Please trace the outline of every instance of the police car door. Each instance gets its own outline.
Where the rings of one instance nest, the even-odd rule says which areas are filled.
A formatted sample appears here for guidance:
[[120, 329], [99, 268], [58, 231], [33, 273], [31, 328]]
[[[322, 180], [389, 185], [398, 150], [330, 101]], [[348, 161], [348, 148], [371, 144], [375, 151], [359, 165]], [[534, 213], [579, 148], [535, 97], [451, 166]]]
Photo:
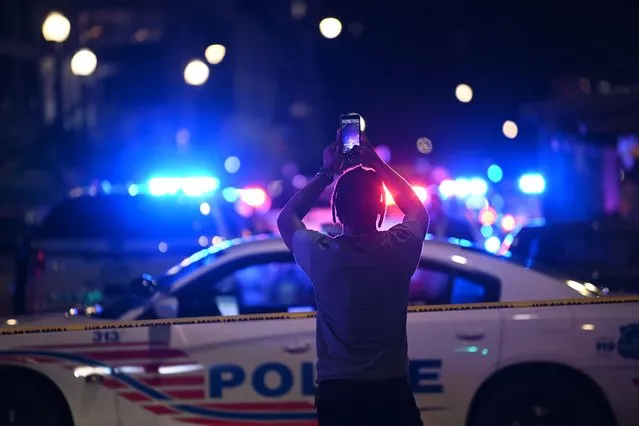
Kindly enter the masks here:
[[[495, 367], [498, 357], [500, 330], [498, 310], [462, 310], [413, 313], [408, 314], [408, 342], [410, 363], [409, 372], [412, 387], [425, 424], [432, 425], [464, 424], [472, 397], [481, 383]], [[494, 277], [470, 271], [456, 269], [432, 262], [422, 262], [411, 280], [411, 304], [416, 305], [432, 305], [488, 302], [497, 300], [499, 296], [499, 281]]]
[[[171, 349], [183, 352], [184, 356], [164, 366], [157, 383], [164, 383], [159, 391], [170, 399], [160, 402], [164, 411], [157, 415], [166, 421], [172, 419], [178, 424], [226, 424], [233, 421], [244, 425], [291, 420], [297, 425], [313, 424], [314, 366], [316, 356], [314, 342], [315, 319], [263, 320], [183, 325], [171, 326]], [[208, 274], [200, 277], [176, 293], [178, 316], [182, 318], [210, 316], [219, 317], [240, 314], [262, 314], [293, 311], [313, 311], [314, 298], [311, 283], [295, 263], [289, 251], [250, 256], [232, 260]], [[140, 425], [140, 416], [134, 420], [125, 419], [125, 425]]]

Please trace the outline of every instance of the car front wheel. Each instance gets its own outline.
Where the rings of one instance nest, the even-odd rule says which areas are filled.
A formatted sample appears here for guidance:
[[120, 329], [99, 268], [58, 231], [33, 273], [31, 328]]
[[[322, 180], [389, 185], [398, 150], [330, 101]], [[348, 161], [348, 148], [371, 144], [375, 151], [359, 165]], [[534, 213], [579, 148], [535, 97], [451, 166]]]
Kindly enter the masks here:
[[600, 402], [577, 385], [568, 381], [549, 378], [532, 378], [504, 383], [491, 392], [480, 404], [470, 420], [470, 426], [607, 426], [605, 411]]
[[58, 405], [57, 400], [48, 389], [25, 377], [11, 376], [0, 377], [0, 386], [3, 391], [0, 400], [0, 425], [7, 426], [71, 426], [68, 418], [65, 414], [63, 408]]

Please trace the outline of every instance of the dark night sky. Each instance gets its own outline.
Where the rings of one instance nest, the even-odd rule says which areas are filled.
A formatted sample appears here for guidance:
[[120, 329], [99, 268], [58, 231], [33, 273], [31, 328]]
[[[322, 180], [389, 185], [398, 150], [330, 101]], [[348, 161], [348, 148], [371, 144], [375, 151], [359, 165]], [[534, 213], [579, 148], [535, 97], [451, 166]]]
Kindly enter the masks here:
[[[522, 102], [553, 98], [552, 82], [555, 77], [608, 79], [613, 85], [635, 81], [639, 65], [639, 32], [633, 30], [639, 7], [629, 7], [630, 2], [552, 2], [526, 2], [530, 7], [521, 7], [522, 2], [482, 2], [461, 0], [446, 2], [396, 0], [392, 2], [348, 2], [336, 0], [324, 10], [346, 22], [361, 21], [366, 29], [359, 39], [345, 33], [336, 40], [325, 40], [321, 45], [320, 61], [322, 73], [329, 83], [336, 110], [356, 110], [366, 116], [370, 135], [378, 140], [402, 139], [400, 143], [413, 145], [407, 152], [414, 154], [414, 143], [418, 136], [431, 137], [435, 147], [434, 153], [445, 151], [456, 156], [471, 151], [487, 151], [498, 157], [521, 156], [534, 141], [535, 131], [520, 125], [520, 138], [512, 142], [501, 135], [501, 124], [506, 119], [518, 119], [518, 109]], [[461, 82], [466, 82], [474, 88], [473, 102], [464, 106], [454, 99], [454, 87]]]

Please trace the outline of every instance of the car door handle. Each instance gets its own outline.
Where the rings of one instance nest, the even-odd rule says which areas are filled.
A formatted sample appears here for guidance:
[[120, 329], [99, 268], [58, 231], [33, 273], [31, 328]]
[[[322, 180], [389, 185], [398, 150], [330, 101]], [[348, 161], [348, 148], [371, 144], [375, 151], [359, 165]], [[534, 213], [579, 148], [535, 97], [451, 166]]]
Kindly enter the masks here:
[[101, 384], [103, 383], [105, 379], [104, 375], [100, 374], [90, 374], [85, 377], [85, 382], [88, 384]]
[[482, 340], [485, 336], [485, 332], [482, 330], [468, 330], [466, 331], [461, 331], [456, 333], [456, 338], [460, 340], [467, 341], [475, 341]]
[[300, 354], [308, 352], [311, 348], [311, 343], [309, 342], [292, 342], [284, 346], [283, 345], [283, 350], [288, 353], [293, 354]]

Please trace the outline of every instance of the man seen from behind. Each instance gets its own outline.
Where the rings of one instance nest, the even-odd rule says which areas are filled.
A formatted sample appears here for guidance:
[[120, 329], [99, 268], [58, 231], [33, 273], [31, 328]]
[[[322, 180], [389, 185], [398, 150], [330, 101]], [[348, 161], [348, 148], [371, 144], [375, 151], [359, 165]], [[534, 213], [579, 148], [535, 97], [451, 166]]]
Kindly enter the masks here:
[[[346, 426], [367, 425], [404, 426], [423, 425], [408, 380], [408, 364], [406, 322], [410, 280], [417, 267], [429, 221], [427, 211], [408, 183], [378, 156], [364, 135], [356, 157], [359, 164], [347, 170], [338, 178], [332, 197], [333, 216], [342, 224], [343, 233], [335, 238], [307, 229], [302, 220], [325, 189], [342, 169], [343, 159], [339, 131], [337, 141], [325, 149], [323, 154], [324, 164], [317, 176], [291, 198], [278, 217], [278, 227], [285, 243], [294, 254], [296, 261], [313, 282], [317, 307], [316, 341], [318, 358], [317, 367], [318, 390], [316, 400], [319, 426]], [[403, 222], [385, 231], [379, 231], [384, 218], [386, 205], [384, 185], [404, 215]]]

